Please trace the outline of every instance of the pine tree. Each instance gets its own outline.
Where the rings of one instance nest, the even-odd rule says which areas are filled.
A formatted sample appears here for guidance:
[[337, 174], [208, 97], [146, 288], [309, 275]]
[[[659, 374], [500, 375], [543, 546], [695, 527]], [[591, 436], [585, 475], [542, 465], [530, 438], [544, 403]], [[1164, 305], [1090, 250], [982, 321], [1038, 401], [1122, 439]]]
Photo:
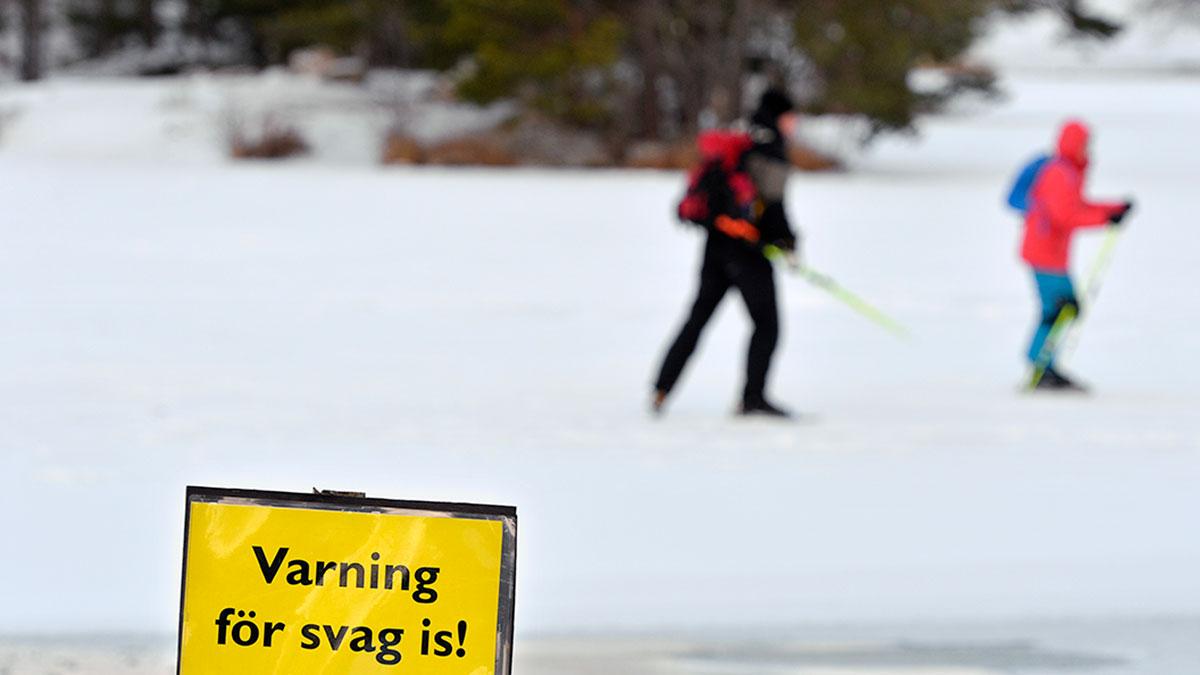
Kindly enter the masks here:
[[[1074, 35], [1111, 37], [1120, 27], [1090, 12], [1081, 0], [180, 0], [185, 8], [184, 32], [205, 44], [217, 39], [242, 46], [242, 61], [259, 66], [283, 63], [295, 49], [319, 44], [365, 57], [372, 65], [426, 66], [451, 73], [464, 100], [484, 103], [511, 98], [560, 122], [594, 130], [619, 143], [633, 138], [670, 139], [691, 135], [706, 123], [726, 124], [741, 115], [752, 70], [793, 86], [812, 111], [854, 114], [869, 120], [875, 132], [908, 129], [919, 114], [937, 109], [960, 90], [917, 91], [910, 87], [911, 73], [923, 63], [953, 63], [979, 36], [987, 20], [998, 12], [1055, 11]], [[157, 0], [61, 0], [67, 3], [80, 42], [90, 56], [103, 55], [133, 40], [152, 47], [158, 38]], [[30, 74], [40, 71], [39, 48], [29, 47], [25, 60]], [[34, 17], [45, 0], [12, 0]], [[23, 23], [29, 46], [37, 44], [41, 34]], [[987, 88], [989, 81], [982, 77], [969, 85]]]
[[447, 0], [424, 7], [423, 21], [415, 33], [425, 41], [433, 61], [445, 67], [455, 64], [467, 64], [467, 73], [458, 84], [459, 94], [469, 101], [486, 103], [514, 95], [530, 106], [569, 123], [601, 127], [611, 122], [616, 112], [610, 104], [614, 93], [613, 67], [619, 57], [624, 35], [622, 23], [598, 5], [564, 0]]
[[936, 110], [965, 87], [991, 91], [991, 80], [984, 77], [954, 84], [943, 91], [917, 92], [910, 85], [910, 74], [922, 63], [952, 63], [974, 43], [995, 11], [1021, 13], [1050, 9], [1060, 14], [1071, 35], [1107, 39], [1118, 32], [1121, 26], [1089, 12], [1079, 0], [891, 0], [885, 3], [838, 0], [803, 0], [792, 3], [796, 47], [817, 75], [818, 89], [811, 103], [815, 111], [860, 114], [871, 122], [872, 133], [909, 129], [918, 114]]
[[216, 26], [232, 26], [250, 62], [260, 67], [285, 62], [289, 54], [296, 49], [318, 45], [326, 46], [342, 54], [361, 54], [377, 65], [410, 65], [414, 58], [407, 33], [409, 25], [406, 6], [412, 3], [395, 0], [189, 0], [188, 24], [190, 33], [204, 41], [212, 39]]
[[936, 97], [914, 91], [909, 84], [910, 73], [922, 62], [947, 62], [961, 55], [978, 36], [988, 3], [975, 0], [902, 0], [875, 4], [875, 11], [865, 11], [861, 3], [838, 0], [810, 0], [797, 3], [794, 21], [796, 46], [808, 61], [818, 77], [819, 91], [811, 104], [816, 111], [860, 114], [869, 119], [875, 131], [909, 128], [918, 113], [933, 107]]

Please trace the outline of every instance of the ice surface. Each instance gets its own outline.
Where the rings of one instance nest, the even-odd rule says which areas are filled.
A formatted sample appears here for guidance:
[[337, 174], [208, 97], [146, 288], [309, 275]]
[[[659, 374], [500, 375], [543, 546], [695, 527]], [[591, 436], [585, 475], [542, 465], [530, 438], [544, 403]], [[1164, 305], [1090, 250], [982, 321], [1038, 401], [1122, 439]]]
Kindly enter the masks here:
[[[786, 333], [772, 384], [777, 397], [807, 414], [794, 426], [732, 419], [747, 326], [734, 297], [722, 308], [665, 419], [650, 419], [644, 409], [652, 371], [691, 294], [699, 239], [669, 220], [682, 178], [670, 173], [385, 169], [314, 159], [280, 165], [227, 164], [214, 143], [209, 107], [167, 105], [183, 87], [204, 99], [204, 81], [64, 83], [6, 91], [0, 103], [24, 111], [0, 138], [0, 431], [1, 633], [173, 629], [177, 608], [183, 489], [188, 483], [307, 491], [313, 485], [401, 498], [512, 503], [521, 511], [518, 625], [527, 632], [933, 618], [1200, 613], [1200, 542], [1192, 522], [1200, 507], [1200, 379], [1194, 185], [1200, 164], [1200, 81], [1180, 74], [1072, 77], [1025, 73], [1006, 80], [1011, 99], [993, 110], [929, 120], [919, 140], [890, 139], [841, 175], [798, 177], [788, 199], [811, 262], [911, 325], [914, 340], [899, 342], [798, 281], [782, 279]], [[1140, 201], [1071, 366], [1098, 388], [1092, 399], [1020, 397], [1021, 355], [1033, 315], [1030, 281], [1016, 259], [1018, 225], [999, 205], [1011, 170], [1048, 143], [1059, 120], [1077, 112], [1097, 126], [1093, 192]], [[178, 113], [187, 131], [162, 144]], [[1094, 249], [1094, 237], [1077, 248], [1082, 263]]]

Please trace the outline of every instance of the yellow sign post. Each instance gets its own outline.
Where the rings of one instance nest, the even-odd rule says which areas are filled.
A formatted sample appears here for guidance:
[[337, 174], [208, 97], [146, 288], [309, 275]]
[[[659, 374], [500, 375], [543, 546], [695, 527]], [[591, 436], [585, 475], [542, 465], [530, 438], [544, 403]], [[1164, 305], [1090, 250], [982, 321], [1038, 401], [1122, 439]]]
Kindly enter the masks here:
[[188, 487], [177, 675], [369, 675], [392, 673], [419, 675], [509, 675], [511, 669], [516, 547], [516, 511], [510, 507], [396, 501], [327, 494], [303, 494]]

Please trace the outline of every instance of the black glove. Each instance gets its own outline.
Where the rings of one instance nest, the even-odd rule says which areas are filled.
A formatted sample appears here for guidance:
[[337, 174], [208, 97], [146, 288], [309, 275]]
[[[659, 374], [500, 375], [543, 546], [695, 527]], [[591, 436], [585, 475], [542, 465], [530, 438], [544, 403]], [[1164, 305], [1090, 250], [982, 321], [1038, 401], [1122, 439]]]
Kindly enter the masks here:
[[784, 261], [790, 269], [796, 270], [801, 267], [800, 244], [798, 239], [788, 236], [775, 241], [773, 245], [781, 250], [785, 253]]
[[1134, 208], [1134, 204], [1132, 200], [1128, 200], [1122, 205], [1121, 209], [1112, 215], [1109, 220], [1115, 226], [1120, 226], [1128, 215]]
[[790, 253], [792, 252], [796, 252], [798, 248], [798, 241], [794, 238], [789, 236], [781, 238], [774, 242], [774, 245], [781, 249]]

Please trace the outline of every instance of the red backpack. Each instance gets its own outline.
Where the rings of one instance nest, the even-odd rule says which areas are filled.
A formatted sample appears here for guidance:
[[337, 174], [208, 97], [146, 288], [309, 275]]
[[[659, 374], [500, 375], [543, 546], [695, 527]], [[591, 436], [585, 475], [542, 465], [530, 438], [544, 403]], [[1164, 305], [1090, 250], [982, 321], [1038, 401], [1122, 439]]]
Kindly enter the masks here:
[[677, 209], [679, 219], [722, 232], [731, 237], [756, 242], [758, 238], [758, 231], [753, 225], [758, 198], [757, 191], [744, 166], [744, 157], [754, 144], [749, 133], [724, 130], [702, 132], [696, 140], [702, 161], [690, 171], [687, 190]]

